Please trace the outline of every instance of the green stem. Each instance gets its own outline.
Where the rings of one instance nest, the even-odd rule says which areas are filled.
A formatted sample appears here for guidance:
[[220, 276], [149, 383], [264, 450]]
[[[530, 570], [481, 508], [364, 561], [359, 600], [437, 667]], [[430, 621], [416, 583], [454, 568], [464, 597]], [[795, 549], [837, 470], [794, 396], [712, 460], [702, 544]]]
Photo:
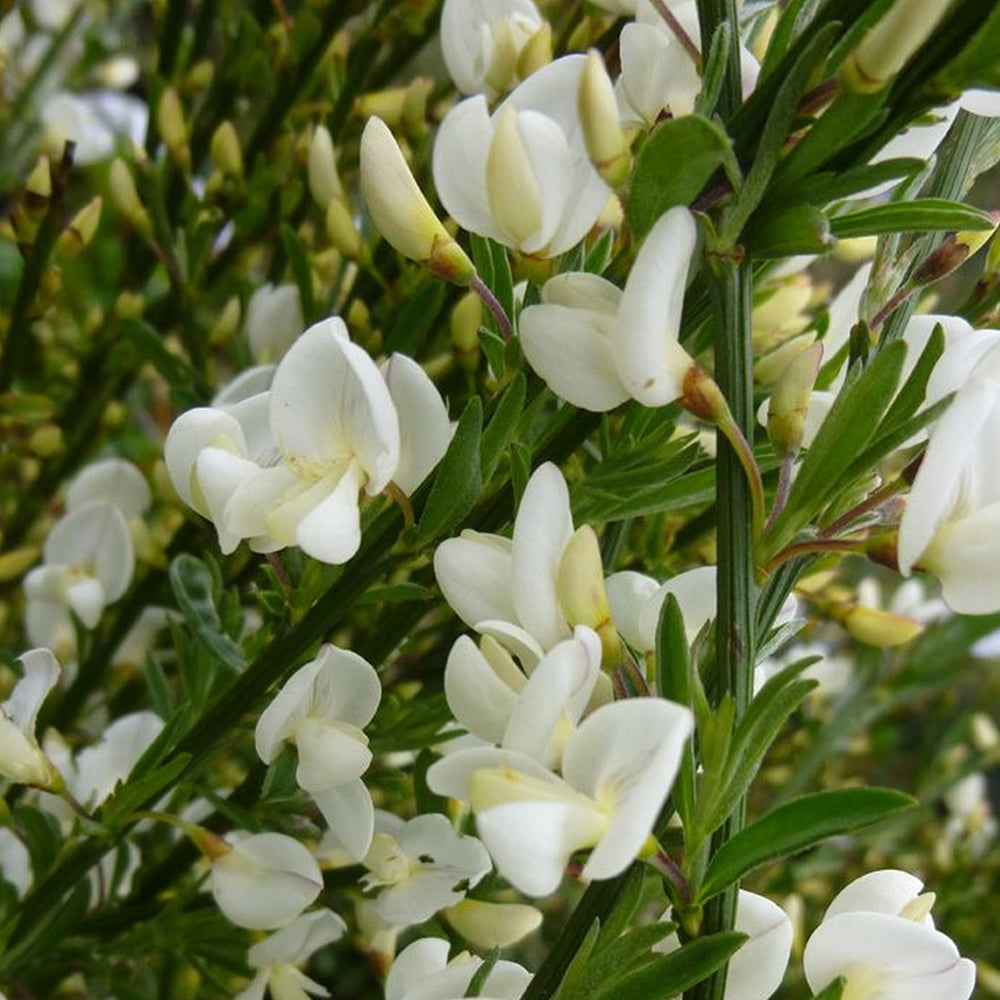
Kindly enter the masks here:
[[73, 161], [74, 143], [66, 142], [60, 162], [51, 167], [51, 193], [46, 213], [37, 231], [23, 270], [12, 309], [10, 322], [0, 358], [0, 392], [4, 392], [12, 386], [26, 355], [30, 336], [31, 308], [34, 303], [51, 254], [63, 225], [63, 205], [66, 185]]
[[[716, 676], [719, 698], [729, 694], [734, 700], [736, 722], [744, 714], [749, 700], [754, 662], [754, 630], [755, 614], [753, 504], [752, 491], [738, 452], [727, 439], [719, 442], [717, 462], [718, 571], [716, 633]], [[752, 369], [752, 274], [749, 263], [738, 263], [731, 257], [719, 257], [711, 283], [716, 316], [715, 379], [729, 405], [734, 423], [746, 441], [752, 438], [754, 423]], [[727, 20], [732, 27], [727, 64], [717, 109], [725, 122], [742, 106], [738, 20], [735, 0], [697, 0], [702, 39], [713, 38], [719, 25]], [[738, 884], [733, 885], [706, 905], [700, 932], [705, 935], [731, 929], [734, 925]], [[722, 1000], [728, 970], [724, 967], [686, 993], [691, 1000]], [[745, 801], [734, 802], [731, 814], [712, 839], [712, 854], [743, 827]]]

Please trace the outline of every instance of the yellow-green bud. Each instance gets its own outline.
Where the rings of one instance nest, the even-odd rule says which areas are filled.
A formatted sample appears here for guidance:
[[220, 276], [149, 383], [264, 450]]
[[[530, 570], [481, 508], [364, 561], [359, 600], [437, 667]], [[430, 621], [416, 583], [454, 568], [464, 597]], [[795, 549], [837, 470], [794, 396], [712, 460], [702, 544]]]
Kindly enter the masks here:
[[61, 233], [57, 243], [57, 249], [64, 254], [71, 255], [77, 253], [86, 247], [91, 241], [96, 232], [102, 212], [103, 200], [100, 196], [96, 196], [76, 214], [66, 229]]
[[793, 337], [780, 343], [777, 347], [760, 357], [754, 364], [753, 373], [755, 382], [762, 385], [773, 385], [777, 383], [790, 363], [810, 347], [815, 340], [815, 333], [808, 333]]
[[238, 179], [242, 178], [244, 171], [243, 157], [240, 142], [235, 127], [231, 121], [226, 120], [219, 125], [213, 134], [210, 145], [210, 155], [215, 166], [223, 175]]
[[482, 323], [482, 303], [480, 297], [474, 292], [470, 291], [461, 297], [453, 309], [450, 318], [450, 331], [452, 343], [460, 364], [466, 369], [474, 369], [477, 363], [479, 352], [479, 340], [478, 333]]
[[349, 210], [342, 200], [336, 199], [329, 201], [326, 212], [325, 221], [326, 232], [331, 242], [345, 257], [356, 260], [362, 257], [366, 248], [355, 226]]
[[861, 41], [848, 57], [841, 72], [842, 79], [850, 90], [865, 93], [874, 93], [884, 88], [930, 35], [950, 4], [950, 0], [896, 0], [895, 4], [864, 36]]
[[588, 52], [578, 94], [578, 107], [586, 148], [591, 161], [607, 183], [614, 188], [620, 187], [628, 178], [631, 167], [631, 158], [620, 122], [614, 88], [601, 56], [595, 49]]
[[62, 450], [64, 445], [62, 431], [57, 425], [47, 424], [36, 429], [32, 434], [29, 440], [29, 448], [31, 452], [42, 458], [49, 458]]
[[410, 83], [405, 92], [402, 109], [402, 121], [411, 135], [422, 135], [426, 130], [427, 102], [433, 87], [433, 80], [428, 77], [417, 77]]
[[327, 208], [332, 200], [344, 200], [344, 194], [337, 170], [334, 147], [329, 130], [323, 125], [318, 125], [313, 133], [308, 152], [308, 181], [311, 194], [318, 205], [322, 208]]
[[374, 117], [367, 122], [361, 141], [360, 160], [362, 189], [374, 222], [386, 240], [401, 254], [428, 266], [435, 274], [461, 285], [468, 285], [476, 273], [473, 264], [434, 213], [416, 182], [390, 130], [381, 119]]
[[407, 88], [397, 87], [368, 93], [360, 96], [355, 102], [354, 111], [360, 117], [365, 119], [376, 117], [380, 119], [390, 128], [399, 127], [403, 119], [403, 110], [407, 95]]
[[839, 616], [841, 622], [852, 637], [863, 644], [875, 647], [893, 647], [909, 642], [924, 630], [924, 626], [913, 619], [896, 613], [860, 606], [856, 606], [848, 609]]
[[501, 903], [469, 899], [464, 899], [457, 904], [443, 911], [443, 915], [449, 924], [467, 941], [475, 947], [485, 950], [510, 946], [535, 930], [542, 922], [542, 912], [531, 905], [513, 903]]
[[779, 456], [794, 456], [800, 449], [804, 435], [809, 404], [823, 353], [823, 343], [817, 342], [812, 344], [789, 363], [779, 378], [769, 404], [767, 428], [769, 436]]
[[540, 228], [543, 215], [541, 193], [533, 167], [517, 123], [517, 109], [509, 103], [496, 116], [494, 135], [489, 146], [486, 163], [486, 189], [491, 211], [499, 227], [518, 242], [526, 240]]
[[122, 159], [116, 158], [111, 164], [109, 176], [109, 193], [116, 207], [141, 234], [148, 235], [151, 230], [150, 218], [140, 199], [129, 168]]
[[242, 312], [241, 302], [237, 295], [233, 295], [227, 301], [209, 334], [209, 340], [212, 345], [219, 345], [225, 343], [238, 330]]
[[5, 583], [20, 578], [36, 561], [41, 553], [37, 546], [26, 546], [3, 553], [0, 557], [0, 582]]
[[191, 156], [188, 141], [189, 135], [180, 100], [176, 90], [169, 86], [162, 93], [157, 109], [157, 127], [173, 159], [183, 171], [191, 168]]

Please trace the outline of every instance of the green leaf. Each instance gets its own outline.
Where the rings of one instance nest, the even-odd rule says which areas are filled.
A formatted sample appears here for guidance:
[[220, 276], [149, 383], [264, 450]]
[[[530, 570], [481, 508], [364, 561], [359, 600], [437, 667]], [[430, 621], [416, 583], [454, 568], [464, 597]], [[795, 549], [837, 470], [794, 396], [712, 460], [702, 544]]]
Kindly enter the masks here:
[[935, 198], [928, 198], [885, 204], [835, 217], [830, 222], [833, 234], [840, 239], [900, 232], [923, 232], [991, 229], [995, 225], [987, 213], [959, 202]]
[[147, 651], [144, 658], [144, 665], [143, 674], [150, 697], [150, 702], [155, 713], [165, 720], [169, 718], [173, 711], [172, 697], [166, 675], [160, 662], [152, 652]]
[[[656, 635], [656, 678], [660, 696], [686, 706], [691, 704], [691, 673], [690, 654], [683, 616], [675, 595], [669, 593], [661, 608]], [[686, 825], [694, 813], [694, 760], [692, 743], [690, 739], [686, 743], [676, 784], [677, 810]]]
[[628, 218], [638, 238], [644, 236], [665, 211], [677, 205], [688, 205], [699, 195], [707, 182], [731, 152], [729, 138], [718, 125], [695, 114], [662, 122], [653, 130], [637, 157], [628, 209]]
[[284, 248], [289, 260], [289, 265], [300, 295], [303, 314], [307, 323], [312, 322], [316, 317], [316, 310], [312, 281], [312, 271], [305, 251], [297, 235], [289, 225], [283, 223], [279, 230]]
[[797, 23], [807, 0], [791, 0], [782, 11], [769, 40], [760, 72], [760, 80], [766, 78], [775, 68], [788, 49], [789, 45], [796, 33]]
[[491, 255], [493, 274], [493, 280], [489, 287], [501, 305], [508, 318], [514, 323], [516, 316], [514, 286], [512, 272], [506, 247], [496, 241], [488, 240]]
[[834, 244], [827, 216], [812, 204], [800, 203], [785, 208], [777, 212], [759, 212], [748, 226], [743, 239], [754, 259], [782, 258], [798, 254], [821, 254], [827, 252]]
[[956, 92], [972, 88], [1000, 88], [1000, 7], [994, 6], [979, 29], [958, 56], [947, 65], [934, 81], [935, 85], [940, 84], [944, 88], [941, 92]]
[[157, 768], [137, 779], [131, 779], [121, 786], [105, 803], [101, 811], [101, 821], [110, 827], [114, 828], [129, 820], [135, 810], [158, 798], [160, 794], [172, 786], [189, 765], [191, 758], [190, 754], [178, 754], [162, 766]]
[[765, 538], [770, 553], [779, 552], [842, 486], [845, 471], [871, 439], [896, 391], [906, 352], [905, 344], [898, 340], [881, 351], [863, 372], [859, 372], [857, 366], [848, 373], [848, 380], [839, 394], [800, 466], [786, 506]]
[[605, 948], [628, 930], [641, 902], [648, 869], [644, 864], [634, 864], [627, 869], [625, 884], [617, 901], [601, 928], [597, 945], [598, 949]]
[[577, 985], [573, 994], [574, 1000], [586, 1000], [602, 993], [606, 983], [620, 977], [623, 971], [631, 969], [651, 956], [651, 948], [659, 943], [676, 929], [676, 925], [667, 920], [635, 928], [601, 946], [599, 941], [585, 967], [583, 981]]
[[598, 939], [601, 926], [600, 919], [595, 917], [569, 963], [556, 991], [553, 1000], [575, 1000], [578, 990], [586, 987], [589, 980], [586, 973], [588, 961]]
[[213, 599], [212, 575], [205, 563], [190, 554], [184, 553], [175, 558], [169, 568], [170, 582], [179, 607], [198, 641], [220, 661], [233, 669], [242, 669], [245, 665], [245, 659], [241, 649], [222, 629], [220, 618]]
[[387, 604], [431, 600], [435, 595], [429, 588], [413, 582], [402, 582], [395, 584], [390, 584], [371, 587], [355, 602], [356, 606], [387, 605]]
[[837, 30], [835, 25], [827, 25], [824, 29], [817, 31], [805, 47], [783, 80], [774, 100], [754, 156], [753, 164], [732, 207], [724, 213], [721, 228], [727, 238], [735, 239], [763, 199], [797, 115], [799, 103], [808, 84], [835, 36]]
[[764, 638], [755, 645], [755, 664], [759, 664], [779, 651], [783, 645], [789, 641], [805, 627], [807, 620], [800, 618], [795, 618], [770, 630]]
[[717, 894], [749, 872], [769, 862], [790, 856], [832, 836], [838, 836], [874, 824], [915, 804], [915, 799], [895, 790], [878, 788], [849, 788], [821, 792], [795, 799], [779, 806], [735, 835], [721, 847], [710, 863], [700, 895], [702, 901]]
[[462, 413], [448, 449], [441, 461], [416, 532], [415, 544], [423, 544], [448, 532], [468, 513], [478, 498], [482, 485], [480, 458], [480, 442], [482, 434], [482, 404], [478, 396], [474, 396], [469, 401]]
[[593, 996], [593, 1000], [664, 1000], [678, 996], [709, 976], [729, 959], [747, 939], [747, 935], [734, 932], [724, 932], [698, 938], [667, 955], [602, 985]]
[[514, 507], [518, 507], [531, 473], [531, 450], [526, 444], [519, 442], [514, 442], [510, 448], [509, 459], [511, 467], [511, 483], [514, 495]]
[[926, 397], [926, 389], [931, 373], [944, 352], [945, 339], [942, 325], [937, 323], [912, 371], [906, 381], [898, 391], [878, 430], [880, 435], [897, 426], [914, 415]]
[[850, 168], [838, 173], [831, 172], [812, 175], [787, 187], [782, 187], [776, 194], [775, 200], [784, 203], [801, 199], [816, 205], [825, 204], [877, 187], [887, 182], [915, 176], [926, 167], [926, 161], [915, 158], [895, 158], [874, 164], [866, 164]]
[[711, 116], [718, 102], [725, 76], [732, 30], [728, 21], [722, 21], [715, 30], [704, 65], [701, 88], [694, 107], [694, 113], [707, 118]]
[[495, 329], [495, 322], [487, 310], [486, 317], [492, 323], [493, 327], [481, 326], [478, 332], [479, 340], [491, 371], [496, 379], [500, 379], [504, 376], [506, 369], [505, 355], [506, 351], [506, 344], [503, 338]]
[[492, 477], [503, 453], [513, 439], [524, 408], [526, 393], [526, 380], [523, 373], [518, 372], [500, 396], [490, 420], [483, 432], [481, 443], [481, 465], [483, 482], [487, 484]]
[[602, 275], [609, 265], [613, 255], [615, 240], [615, 232], [609, 229], [601, 235], [587, 252], [583, 267], [585, 272]]
[[188, 406], [203, 403], [212, 395], [203, 377], [192, 368], [183, 357], [167, 349], [162, 337], [151, 325], [139, 319], [125, 319], [122, 324], [125, 335], [124, 339], [142, 360], [148, 361], [167, 382], [175, 401]]
[[465, 992], [465, 996], [471, 998], [479, 997], [499, 958], [500, 952], [499, 947], [493, 947], [476, 970]]

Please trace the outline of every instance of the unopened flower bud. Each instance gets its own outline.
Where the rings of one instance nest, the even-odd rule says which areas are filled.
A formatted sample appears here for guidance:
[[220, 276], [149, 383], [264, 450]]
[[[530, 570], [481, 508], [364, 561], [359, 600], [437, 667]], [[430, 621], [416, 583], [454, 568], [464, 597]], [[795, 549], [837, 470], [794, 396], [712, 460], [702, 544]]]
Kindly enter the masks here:
[[132, 56], [119, 55], [106, 60], [97, 67], [96, 76], [102, 87], [118, 90], [124, 90], [130, 87], [137, 81], [140, 71], [138, 63]]
[[347, 321], [350, 329], [360, 333], [367, 333], [371, 331], [372, 325], [370, 312], [365, 302], [359, 298], [355, 298], [352, 302], [347, 315]]
[[853, 606], [842, 614], [841, 623], [853, 638], [866, 645], [882, 648], [902, 645], [912, 640], [924, 630], [924, 626], [911, 618], [891, 612], [862, 606]]
[[217, 345], [227, 342], [239, 327], [242, 311], [241, 303], [238, 296], [232, 295], [227, 301], [209, 335], [210, 344]]
[[518, 127], [516, 108], [508, 103], [497, 115], [494, 135], [489, 148], [486, 165], [486, 189], [491, 211], [499, 228], [518, 243], [525, 241], [541, 227], [543, 215], [540, 190], [528, 152]]
[[402, 122], [411, 135], [422, 135], [426, 130], [427, 102], [433, 87], [433, 80], [428, 77], [417, 77], [410, 83], [405, 92], [402, 110]]
[[585, 70], [581, 78], [578, 96], [578, 107], [587, 153], [597, 170], [608, 184], [615, 188], [620, 187], [628, 177], [631, 167], [631, 158], [620, 122], [614, 88], [606, 69], [602, 58], [596, 50], [592, 49], [588, 52]]
[[519, 941], [541, 925], [542, 913], [533, 906], [515, 903], [497, 903], [466, 898], [457, 904], [443, 911], [443, 915], [450, 925], [467, 941], [476, 948], [485, 949], [507, 947]]
[[33, 565], [38, 558], [40, 553], [37, 546], [27, 546], [11, 550], [0, 555], [0, 583], [5, 583], [19, 578]]
[[983, 712], [975, 712], [970, 719], [972, 744], [982, 753], [995, 750], [1000, 743], [1000, 733], [993, 719], [987, 714]]
[[362, 189], [374, 222], [388, 242], [399, 252], [413, 260], [426, 264], [435, 274], [461, 285], [468, 285], [476, 273], [473, 264], [434, 213], [413, 177], [390, 130], [381, 119], [374, 117], [367, 122], [361, 141], [360, 158]]
[[58, 250], [63, 254], [70, 255], [77, 253], [86, 247], [91, 242], [99, 224], [102, 210], [103, 200], [100, 196], [96, 196], [76, 214], [65, 230], [61, 233], [57, 243]]
[[885, 87], [930, 35], [950, 4], [950, 0], [896, 0], [895, 4], [863, 37], [861, 41], [848, 57], [841, 72], [842, 79], [851, 90], [864, 93], [874, 93]]
[[598, 540], [592, 527], [585, 525], [577, 529], [565, 547], [557, 569], [556, 592], [560, 607], [569, 625], [587, 625], [599, 634], [602, 645], [604, 664], [616, 663], [620, 656], [621, 646], [613, 621], [604, 583], [603, 565]]
[[140, 233], [147, 236], [151, 230], [150, 218], [140, 199], [129, 168], [122, 159], [116, 158], [111, 165], [109, 176], [110, 193], [112, 200], [117, 208]]
[[799, 451], [804, 437], [809, 404], [822, 357], [824, 347], [820, 341], [812, 344], [790, 362], [778, 380], [769, 404], [767, 427], [769, 436], [779, 456], [793, 456]]
[[64, 443], [61, 429], [57, 425], [49, 424], [37, 428], [32, 434], [28, 443], [29, 450], [34, 454], [42, 458], [49, 458], [62, 450]]
[[329, 130], [322, 124], [314, 129], [308, 152], [308, 181], [311, 194], [318, 205], [325, 210], [332, 200], [343, 200], [344, 194], [337, 170], [333, 143]]
[[331, 242], [345, 257], [356, 260], [362, 257], [366, 248], [355, 226], [354, 221], [347, 207], [343, 201], [338, 199], [329, 200], [326, 211], [325, 224], [326, 232]]
[[553, 52], [552, 33], [551, 27], [548, 22], [543, 22], [539, 29], [534, 33], [521, 50], [517, 61], [516, 72], [518, 77], [523, 80], [552, 61]]
[[19, 197], [11, 214], [12, 227], [19, 247], [23, 255], [27, 255], [32, 247], [37, 231], [48, 205], [52, 192], [52, 179], [49, 158], [43, 155], [39, 159], [26, 181], [24, 190]]
[[210, 154], [213, 162], [217, 169], [225, 176], [238, 179], [243, 177], [244, 168], [242, 152], [240, 142], [235, 128], [231, 121], [226, 120], [219, 125], [213, 134], [210, 145]]
[[948, 238], [930, 254], [924, 262], [917, 268], [909, 282], [910, 288], [917, 288], [931, 284], [943, 278], [958, 268], [969, 257], [978, 251], [993, 235], [1000, 220], [1000, 213], [990, 213], [993, 224], [992, 228], [980, 230], [958, 232]]
[[461, 297], [451, 313], [450, 322], [451, 339], [460, 364], [465, 368], [472, 369], [477, 365], [479, 350], [479, 330], [482, 324], [482, 305], [480, 297], [474, 292], [470, 291]]
[[188, 170], [191, 165], [191, 156], [188, 142], [189, 136], [187, 124], [184, 118], [183, 111], [177, 91], [169, 85], [162, 93], [157, 109], [157, 127], [173, 159], [182, 170]]
[[390, 128], [399, 127], [403, 119], [403, 110], [407, 94], [406, 88], [397, 87], [364, 94], [355, 101], [354, 110], [358, 117], [365, 118], [379, 118]]

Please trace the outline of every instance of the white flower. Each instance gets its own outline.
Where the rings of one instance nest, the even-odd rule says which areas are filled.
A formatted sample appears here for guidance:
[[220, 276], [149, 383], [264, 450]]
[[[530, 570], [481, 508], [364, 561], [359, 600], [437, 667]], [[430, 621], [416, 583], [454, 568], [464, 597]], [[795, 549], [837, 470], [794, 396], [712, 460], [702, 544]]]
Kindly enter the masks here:
[[451, 649], [445, 669], [444, 684], [448, 703], [457, 721], [471, 732], [489, 742], [530, 756], [547, 766], [555, 766], [561, 758], [565, 743], [588, 706], [600, 673], [601, 647], [597, 634], [585, 626], [577, 626], [573, 638], [557, 643], [533, 668], [528, 678], [518, 669], [509, 653], [489, 635], [482, 638], [479, 649], [467, 636], [460, 637]]
[[1000, 610], [1000, 580], [994, 570], [1000, 557], [1000, 478], [997, 474], [996, 446], [1000, 438], [1000, 383], [974, 378], [962, 388], [931, 434], [930, 442], [908, 498], [899, 529], [898, 560], [900, 571], [907, 576], [916, 565], [935, 574], [941, 582], [944, 600], [955, 611], [976, 615]]
[[814, 993], [818, 993], [840, 975], [846, 979], [844, 996], [852, 1000], [967, 1000], [974, 987], [976, 975], [975, 964], [961, 957], [951, 939], [935, 929], [929, 913], [934, 894], [919, 895], [923, 887], [919, 879], [902, 871], [885, 870], [870, 873], [852, 882], [834, 898], [822, 922], [806, 944], [803, 961], [807, 982]]
[[[792, 922], [780, 906], [763, 896], [739, 889], [734, 930], [749, 936], [729, 961], [723, 1000], [767, 1000], [780, 986], [788, 964], [793, 938]], [[667, 938], [652, 950], [669, 954], [681, 945], [676, 933]]]
[[108, 727], [97, 744], [82, 750], [76, 755], [73, 778], [67, 780], [75, 797], [82, 803], [95, 807], [103, 803], [119, 783], [126, 780], [137, 762], [163, 729], [163, 720], [150, 710], [123, 715]]
[[473, 887], [490, 871], [492, 866], [486, 850], [477, 838], [457, 834], [447, 819], [439, 814], [420, 815], [406, 822], [382, 813], [378, 829], [363, 862], [369, 873], [361, 879], [364, 889], [382, 888], [372, 903], [378, 920], [390, 926], [403, 927], [429, 920], [436, 912], [461, 902], [467, 889]]
[[645, 406], [663, 406], [683, 396], [685, 378], [695, 364], [678, 340], [686, 281], [696, 244], [697, 230], [693, 216], [685, 207], [676, 207], [657, 220], [638, 253], [623, 292], [602, 277], [571, 272], [552, 279], [543, 287], [542, 304], [525, 308], [519, 323], [520, 338], [528, 361], [556, 394], [583, 408], [595, 411], [608, 411], [632, 396]]
[[532, 0], [446, 0], [441, 16], [440, 37], [445, 64], [457, 88], [465, 94], [483, 93], [491, 99], [508, 89], [519, 77], [518, 58], [532, 37], [543, 28], [544, 22]]
[[0, 832], [0, 877], [15, 888], [19, 899], [23, 897], [31, 887], [33, 880], [32, 868], [29, 853], [20, 838], [9, 827], [1, 827]]
[[291, 923], [315, 900], [323, 886], [322, 875], [315, 859], [305, 847], [291, 837], [275, 833], [254, 834], [236, 833], [228, 836], [228, 850], [213, 858], [210, 874], [211, 891], [219, 908], [230, 921], [240, 927], [258, 930], [273, 930]]
[[135, 465], [122, 459], [110, 458], [88, 464], [73, 480], [66, 492], [66, 506], [68, 511], [73, 511], [91, 502], [104, 502], [114, 504], [128, 521], [138, 518], [147, 512], [151, 503], [151, 493], [145, 478]]
[[127, 522], [117, 506], [109, 502], [92, 501], [73, 508], [51, 528], [43, 549], [44, 564], [27, 575], [23, 584], [29, 602], [38, 601], [70, 608], [86, 628], [95, 628], [106, 605], [120, 599], [131, 582], [135, 563], [133, 543]]
[[[389, 972], [385, 985], [385, 1000], [455, 1000], [466, 996], [466, 992], [474, 976], [482, 964], [482, 960], [463, 952], [448, 962], [449, 942], [438, 938], [424, 938], [414, 942], [400, 953]], [[502, 960], [497, 961], [482, 985], [479, 996], [487, 1000], [519, 1000], [531, 979], [531, 974], [515, 963]]]
[[[467, 530], [438, 546], [434, 559], [435, 575], [446, 600], [461, 619], [482, 634], [492, 635], [518, 657], [529, 674], [545, 651], [571, 636], [573, 623], [568, 622], [561, 600], [560, 568], [575, 536], [566, 483], [558, 467], [546, 462], [533, 472], [522, 496], [511, 539]], [[599, 615], [604, 580], [590, 581], [600, 589], [594, 611]], [[585, 622], [600, 631], [601, 621]]]
[[576, 245], [593, 226], [611, 193], [590, 162], [584, 145], [577, 106], [577, 96], [586, 61], [583, 55], [569, 55], [547, 65], [519, 85], [491, 118], [482, 94], [459, 103], [445, 118], [438, 132], [433, 151], [433, 173], [438, 194], [446, 209], [462, 227], [533, 256], [554, 257]]
[[56, 787], [62, 783], [62, 779], [39, 746], [35, 733], [37, 714], [46, 696], [59, 680], [60, 666], [49, 649], [31, 649], [18, 658], [24, 672], [8, 698], [0, 707], [0, 773], [12, 782], [33, 785], [43, 788]]
[[687, 708], [659, 698], [636, 698], [604, 705], [587, 717], [565, 743], [560, 778], [528, 756], [504, 749], [484, 748], [459, 751], [435, 763], [428, 771], [428, 784], [434, 792], [469, 802], [476, 816], [478, 831], [501, 874], [519, 890], [530, 896], [547, 896], [559, 886], [571, 853], [588, 847], [593, 849], [582, 873], [586, 879], [610, 878], [621, 872], [642, 850], [678, 770], [682, 749], [693, 728], [693, 715]]
[[252, 356], [257, 364], [275, 363], [285, 355], [303, 329], [304, 323], [299, 288], [293, 284], [274, 285], [268, 282], [255, 290], [247, 305], [244, 326], [244, 332], [249, 343]]
[[360, 778], [372, 760], [363, 729], [375, 714], [381, 697], [381, 684], [373, 667], [355, 653], [326, 644], [315, 659], [293, 674], [261, 715], [256, 728], [256, 750], [263, 761], [269, 764], [276, 758], [285, 742], [294, 743], [298, 753], [297, 781], [304, 790], [312, 794], [324, 815], [352, 856], [359, 860], [366, 854], [372, 835], [373, 811], [370, 796]]
[[[653, 126], [665, 109], [675, 118], [690, 114], [701, 89], [701, 79], [692, 56], [648, 0], [640, 0], [634, 6], [636, 20], [623, 28], [620, 38], [621, 74], [616, 88], [623, 123]], [[695, 0], [668, 3], [672, 13], [696, 47], [701, 48], [699, 20]], [[740, 45], [742, 88], [745, 97], [753, 90], [760, 67], [751, 52]]]
[[77, 164], [86, 165], [104, 160], [114, 155], [118, 137], [127, 138], [133, 145], [140, 146], [144, 143], [148, 124], [148, 108], [144, 102], [133, 96], [112, 91], [105, 91], [77, 94], [60, 91], [49, 96], [41, 106], [40, 117], [50, 142], [55, 144], [70, 140], [76, 143], [74, 158]]
[[304, 1000], [308, 996], [330, 997], [329, 990], [305, 975], [298, 966], [306, 962], [314, 952], [339, 939], [347, 929], [344, 921], [335, 913], [326, 908], [304, 914], [249, 949], [247, 962], [258, 971], [248, 986], [237, 995], [235, 1000], [263, 1000], [268, 988], [275, 1000]]
[[[350, 342], [342, 319], [333, 318], [314, 325], [297, 339], [275, 372], [269, 399], [269, 422], [282, 460], [276, 465], [254, 471], [240, 479], [224, 507], [220, 520], [227, 531], [241, 538], [268, 536], [283, 546], [297, 544], [310, 556], [334, 564], [348, 561], [360, 544], [359, 491], [375, 496], [389, 484], [398, 463], [400, 443], [398, 418], [388, 388], [367, 352]], [[198, 458], [198, 482], [203, 485], [217, 473], [222, 478], [234, 464], [227, 452], [209, 447]]]

